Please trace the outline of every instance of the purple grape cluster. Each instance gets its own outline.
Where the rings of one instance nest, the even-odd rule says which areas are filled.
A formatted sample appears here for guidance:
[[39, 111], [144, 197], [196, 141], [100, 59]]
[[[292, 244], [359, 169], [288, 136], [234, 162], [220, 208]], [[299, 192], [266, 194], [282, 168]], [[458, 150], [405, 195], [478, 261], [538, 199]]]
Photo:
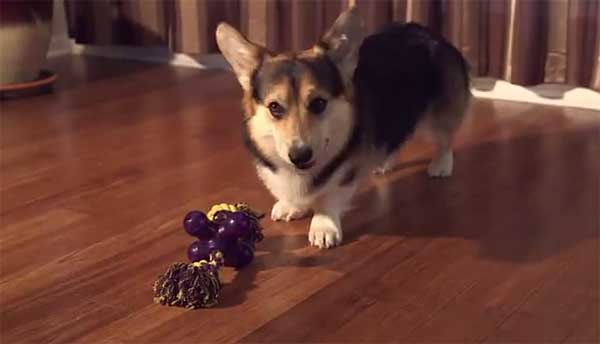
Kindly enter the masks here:
[[188, 248], [188, 257], [192, 262], [209, 259], [211, 252], [218, 251], [222, 252], [226, 266], [238, 268], [242, 268], [248, 264], [253, 260], [254, 256], [255, 243], [261, 241], [263, 237], [259, 223], [257, 218], [246, 212], [242, 211], [225, 211], [223, 210], [216, 213], [212, 221], [208, 218], [206, 214], [200, 211], [191, 211], [184, 217], [183, 226], [188, 234], [197, 238]]

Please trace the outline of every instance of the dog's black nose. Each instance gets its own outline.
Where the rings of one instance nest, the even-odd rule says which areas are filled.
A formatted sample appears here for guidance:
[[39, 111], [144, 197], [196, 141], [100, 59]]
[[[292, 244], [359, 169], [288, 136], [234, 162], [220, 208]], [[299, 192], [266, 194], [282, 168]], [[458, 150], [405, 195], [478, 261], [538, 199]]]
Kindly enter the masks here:
[[307, 164], [311, 161], [313, 154], [311, 147], [305, 144], [296, 144], [296, 143], [291, 146], [288, 154], [291, 162], [297, 167], [301, 169], [311, 167]]

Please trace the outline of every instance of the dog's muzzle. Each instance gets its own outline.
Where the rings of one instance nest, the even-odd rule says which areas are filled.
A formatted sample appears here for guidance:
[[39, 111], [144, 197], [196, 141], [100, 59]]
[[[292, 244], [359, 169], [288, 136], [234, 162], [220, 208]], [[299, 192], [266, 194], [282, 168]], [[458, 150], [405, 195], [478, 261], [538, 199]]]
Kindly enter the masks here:
[[311, 167], [315, 163], [312, 160], [313, 156], [313, 152], [311, 147], [305, 144], [293, 143], [289, 150], [288, 156], [290, 160], [297, 168], [302, 169], [307, 169]]

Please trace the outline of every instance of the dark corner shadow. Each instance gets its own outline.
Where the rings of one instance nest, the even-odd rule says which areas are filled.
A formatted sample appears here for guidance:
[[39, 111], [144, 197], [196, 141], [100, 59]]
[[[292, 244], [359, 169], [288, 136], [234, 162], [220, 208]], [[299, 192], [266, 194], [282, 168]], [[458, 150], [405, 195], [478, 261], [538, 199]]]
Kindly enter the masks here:
[[[345, 243], [349, 243], [366, 234], [396, 235], [408, 238], [421, 237], [462, 239], [476, 242], [479, 247], [479, 255], [486, 259], [523, 263], [541, 260], [558, 254], [584, 240], [599, 236], [595, 221], [598, 193], [593, 186], [600, 172], [595, 160], [592, 136], [599, 128], [586, 128], [541, 136], [528, 136], [479, 144], [459, 149], [455, 154], [455, 175], [445, 180], [427, 178], [425, 170], [387, 182], [387, 201], [381, 202], [374, 187], [357, 197], [355, 209], [344, 219]], [[377, 217], [366, 220], [363, 212], [387, 206]]]

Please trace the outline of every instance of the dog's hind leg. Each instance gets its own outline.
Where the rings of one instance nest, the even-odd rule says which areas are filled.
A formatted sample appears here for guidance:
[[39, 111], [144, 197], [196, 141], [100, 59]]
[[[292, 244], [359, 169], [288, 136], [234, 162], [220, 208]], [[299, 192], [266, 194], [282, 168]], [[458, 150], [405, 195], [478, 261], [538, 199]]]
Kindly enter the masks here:
[[428, 173], [430, 177], [446, 177], [451, 175], [453, 171], [454, 159], [451, 145], [452, 133], [434, 128], [432, 131], [434, 143], [436, 147], [436, 151], [434, 157], [428, 167]]
[[385, 174], [394, 168], [394, 156], [390, 156], [379, 166], [374, 169], [373, 173], [377, 175], [381, 175]]
[[467, 94], [464, 101], [458, 101], [452, 104], [448, 104], [442, 109], [434, 109], [429, 113], [427, 121], [435, 145], [436, 151], [433, 158], [428, 167], [428, 173], [430, 177], [447, 177], [452, 175], [454, 164], [454, 159], [452, 147], [452, 141], [457, 130], [462, 122], [468, 106], [469, 98]]

